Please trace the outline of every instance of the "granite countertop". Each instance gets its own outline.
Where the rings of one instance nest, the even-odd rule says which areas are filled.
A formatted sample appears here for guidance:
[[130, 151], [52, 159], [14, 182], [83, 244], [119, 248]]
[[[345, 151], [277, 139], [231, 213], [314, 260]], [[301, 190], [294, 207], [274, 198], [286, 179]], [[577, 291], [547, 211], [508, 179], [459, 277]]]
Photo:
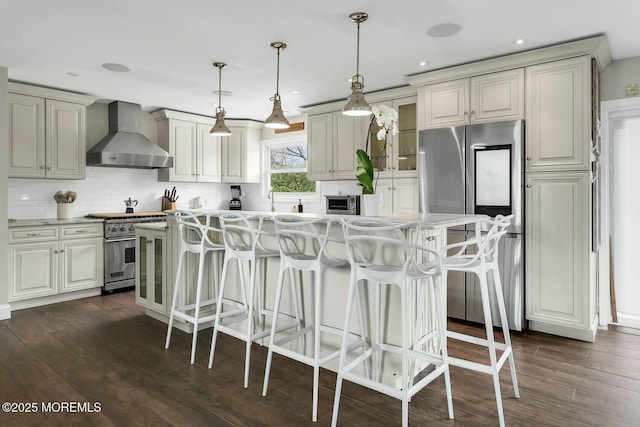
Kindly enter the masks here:
[[[466, 214], [430, 213], [398, 213], [400, 214], [384, 215], [376, 218], [387, 220], [394, 223], [400, 223], [416, 221], [420, 223], [423, 229], [439, 229], [452, 227], [476, 222], [478, 219], [489, 218], [485, 215]], [[195, 209], [191, 212], [198, 213], [208, 214], [216, 216], [221, 212], [239, 212], [245, 214], [255, 214], [263, 216], [267, 220], [279, 215], [294, 215], [309, 218], [328, 218], [333, 219], [337, 222], [343, 219], [347, 220], [356, 217], [351, 215], [303, 213], [272, 212], [262, 211], [235, 211], [204, 209]]]
[[36, 219], [8, 219], [8, 228], [21, 227], [45, 226], [58, 225], [80, 224], [85, 223], [101, 223], [105, 221], [99, 218], [79, 217], [67, 219], [48, 218]]

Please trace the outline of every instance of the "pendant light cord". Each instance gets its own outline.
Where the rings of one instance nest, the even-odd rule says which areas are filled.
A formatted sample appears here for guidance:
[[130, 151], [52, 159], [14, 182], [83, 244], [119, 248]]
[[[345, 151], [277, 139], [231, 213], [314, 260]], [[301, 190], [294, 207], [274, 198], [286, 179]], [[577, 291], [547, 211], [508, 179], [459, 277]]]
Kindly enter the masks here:
[[357, 46], [356, 65], [356, 80], [358, 76], [359, 78], [359, 56], [360, 36], [360, 21], [358, 21], [357, 24]]
[[222, 110], [221, 103], [221, 77], [222, 67], [219, 67], [219, 97], [218, 110]]

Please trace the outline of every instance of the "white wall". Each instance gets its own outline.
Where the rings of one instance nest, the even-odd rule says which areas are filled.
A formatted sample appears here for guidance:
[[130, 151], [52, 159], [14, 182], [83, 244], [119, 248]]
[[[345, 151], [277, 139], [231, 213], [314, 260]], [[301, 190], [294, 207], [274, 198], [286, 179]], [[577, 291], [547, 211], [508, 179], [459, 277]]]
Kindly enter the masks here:
[[640, 84], [640, 57], [636, 57], [614, 61], [601, 73], [601, 97], [603, 101], [625, 98], [625, 85], [635, 83]]
[[[8, 186], [7, 182], [8, 168], [8, 135], [7, 86], [8, 72], [7, 68], [0, 66], [0, 131], [0, 162], [0, 200], [7, 200], [7, 192]], [[5, 266], [1, 269], [4, 273], [0, 275], [0, 320], [5, 319], [10, 317], [10, 309], [8, 305], [8, 275], [6, 274], [8, 263], [8, 251], [7, 204], [3, 203], [0, 208], [0, 266]]]

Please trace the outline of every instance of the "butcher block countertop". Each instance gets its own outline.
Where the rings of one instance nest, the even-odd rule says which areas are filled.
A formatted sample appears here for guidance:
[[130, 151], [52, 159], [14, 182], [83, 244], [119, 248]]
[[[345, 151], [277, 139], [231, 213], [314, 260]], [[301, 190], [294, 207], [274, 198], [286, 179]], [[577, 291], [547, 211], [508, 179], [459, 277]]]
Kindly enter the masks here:
[[139, 211], [141, 212], [127, 213], [120, 212], [116, 213], [93, 213], [88, 215], [88, 217], [95, 218], [103, 218], [101, 219], [115, 218], [119, 219], [124, 218], [132, 218], [154, 216], [166, 216], [166, 212], [144, 211]]

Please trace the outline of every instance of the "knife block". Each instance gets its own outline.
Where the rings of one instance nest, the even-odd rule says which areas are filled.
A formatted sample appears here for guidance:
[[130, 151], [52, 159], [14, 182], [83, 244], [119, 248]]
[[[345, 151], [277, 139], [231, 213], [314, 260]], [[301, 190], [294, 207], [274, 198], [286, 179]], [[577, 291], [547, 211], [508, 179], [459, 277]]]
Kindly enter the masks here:
[[162, 211], [171, 211], [176, 210], [176, 202], [171, 202], [165, 197], [163, 197], [162, 200]]

